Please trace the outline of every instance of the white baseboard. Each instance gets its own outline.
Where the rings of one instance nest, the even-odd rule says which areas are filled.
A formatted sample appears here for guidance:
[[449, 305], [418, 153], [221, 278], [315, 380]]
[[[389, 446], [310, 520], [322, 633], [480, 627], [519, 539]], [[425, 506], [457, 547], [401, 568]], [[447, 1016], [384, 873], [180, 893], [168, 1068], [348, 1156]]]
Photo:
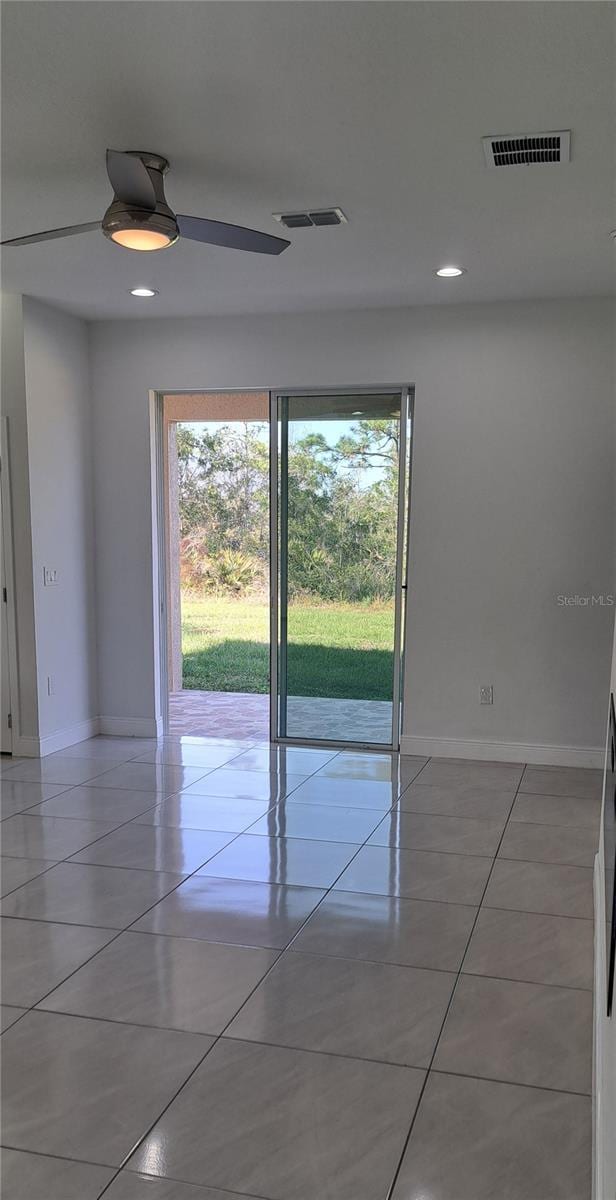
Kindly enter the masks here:
[[99, 718], [91, 718], [91, 719], [41, 737], [29, 736], [16, 737], [13, 751], [16, 756], [41, 758], [95, 736], [99, 733]]
[[100, 734], [125, 737], [148, 738], [160, 738], [163, 734], [163, 718], [133, 718], [97, 717], [42, 737], [30, 736], [14, 737], [13, 754], [17, 757], [41, 758]]
[[606, 750], [602, 747], [592, 748], [485, 741], [466, 739], [450, 739], [402, 735], [401, 740], [401, 754], [420, 756], [483, 760], [574, 767], [596, 768], [603, 769]]
[[40, 756], [40, 738], [33, 736], [14, 736], [13, 740], [12, 753], [14, 757], [32, 757], [36, 758]]
[[99, 731], [102, 735], [145, 738], [157, 738], [162, 736], [162, 718], [114, 717], [100, 716], [99, 721]]
[[[603, 769], [605, 756], [604, 748], [587, 748], [504, 742], [486, 742], [467, 739], [448, 739], [402, 735], [400, 745], [401, 753], [417, 756], [482, 760]], [[32, 736], [23, 736], [15, 739], [13, 752], [16, 756], [31, 757], [43, 757], [99, 734], [115, 736], [143, 738], [161, 738], [164, 731], [162, 718], [103, 717], [86, 721], [40, 738]]]

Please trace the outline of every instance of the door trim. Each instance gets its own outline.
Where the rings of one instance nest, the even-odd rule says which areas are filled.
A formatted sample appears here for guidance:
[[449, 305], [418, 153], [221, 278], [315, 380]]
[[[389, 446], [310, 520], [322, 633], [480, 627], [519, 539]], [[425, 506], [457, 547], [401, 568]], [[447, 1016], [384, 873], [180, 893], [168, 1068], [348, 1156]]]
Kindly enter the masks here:
[[[155, 672], [155, 687], [157, 691], [156, 721], [165, 735], [169, 732], [169, 696], [167, 652], [167, 552], [165, 535], [164, 492], [164, 435], [163, 404], [165, 394], [179, 395], [183, 393], [269, 392], [270, 448], [270, 519], [270, 739], [272, 743], [301, 746], [314, 745], [315, 740], [277, 736], [278, 712], [278, 626], [279, 616], [278, 593], [278, 410], [279, 398], [297, 395], [369, 395], [377, 393], [400, 393], [402, 405], [406, 402], [407, 416], [413, 419], [414, 385], [407, 383], [376, 384], [369, 385], [287, 388], [249, 387], [233, 387], [150, 390], [151, 471], [155, 487], [152, 506], [154, 570], [155, 653], [158, 657]], [[404, 519], [406, 530], [406, 558], [403, 583], [408, 586], [409, 569], [411, 484], [414, 430], [412, 424], [405, 484]], [[385, 752], [398, 748], [398, 742], [392, 744], [325, 740], [319, 740], [318, 745], [327, 748], [339, 749], [341, 745], [354, 749]], [[402, 626], [406, 605], [401, 605], [398, 676], [403, 670], [406, 639], [406, 631]], [[403, 690], [399, 681], [399, 721], [402, 728]], [[392, 730], [394, 713], [392, 704]]]

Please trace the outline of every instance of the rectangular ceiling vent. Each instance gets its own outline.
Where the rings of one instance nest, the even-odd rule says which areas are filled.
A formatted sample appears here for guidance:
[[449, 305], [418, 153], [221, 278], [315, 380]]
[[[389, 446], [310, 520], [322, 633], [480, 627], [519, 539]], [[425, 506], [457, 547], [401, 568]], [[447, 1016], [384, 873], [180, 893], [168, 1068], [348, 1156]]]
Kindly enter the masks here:
[[313, 226], [332, 226], [347, 223], [347, 219], [343, 211], [337, 207], [325, 209], [301, 212], [273, 214], [274, 218], [287, 228], [292, 229]]
[[570, 130], [530, 134], [494, 135], [481, 138], [487, 167], [493, 167], [566, 162], [570, 161]]

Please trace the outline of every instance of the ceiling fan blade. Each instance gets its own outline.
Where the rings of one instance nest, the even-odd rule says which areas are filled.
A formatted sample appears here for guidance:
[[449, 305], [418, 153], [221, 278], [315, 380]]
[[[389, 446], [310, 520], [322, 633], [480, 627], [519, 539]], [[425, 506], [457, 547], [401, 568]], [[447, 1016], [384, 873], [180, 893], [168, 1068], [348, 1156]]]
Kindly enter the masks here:
[[32, 244], [54, 239], [67, 237], [95, 230], [101, 228], [101, 221], [94, 221], [96, 222], [87, 223], [49, 230], [34, 234], [2, 241], [0, 245], [5, 246], [15, 246]]
[[208, 244], [277, 256], [291, 244], [288, 240], [240, 226], [207, 219], [178, 214], [176, 219], [181, 236]]
[[107, 173], [117, 199], [130, 206], [154, 212], [156, 205], [156, 196], [154, 186], [147, 169], [141, 158], [129, 152], [124, 152], [108, 149], [106, 153]]

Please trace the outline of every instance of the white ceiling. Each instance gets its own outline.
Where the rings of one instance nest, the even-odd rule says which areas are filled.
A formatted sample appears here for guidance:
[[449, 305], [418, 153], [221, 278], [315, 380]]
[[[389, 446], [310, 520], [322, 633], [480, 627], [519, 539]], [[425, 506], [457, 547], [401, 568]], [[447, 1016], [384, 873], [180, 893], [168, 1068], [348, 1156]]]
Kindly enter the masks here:
[[[292, 246], [278, 259], [185, 242], [151, 256], [121, 250], [98, 233], [3, 251], [3, 286], [49, 300], [85, 317], [244, 313], [599, 294], [612, 290], [614, 207], [614, 4], [587, 2], [478, 3], [298, 2], [22, 2], [3, 4], [3, 234], [5, 238], [101, 217], [111, 198], [105, 170], [105, 148], [146, 149], [168, 156], [167, 198], [176, 211], [241, 223], [280, 234], [272, 212], [339, 204], [350, 218], [346, 227], [292, 231]], [[489, 170], [483, 165], [482, 134], [572, 128], [571, 164]], [[451, 261], [469, 268], [459, 281], [436, 280], [432, 269]], [[160, 290], [153, 301], [135, 301], [126, 290], [143, 282]]]

